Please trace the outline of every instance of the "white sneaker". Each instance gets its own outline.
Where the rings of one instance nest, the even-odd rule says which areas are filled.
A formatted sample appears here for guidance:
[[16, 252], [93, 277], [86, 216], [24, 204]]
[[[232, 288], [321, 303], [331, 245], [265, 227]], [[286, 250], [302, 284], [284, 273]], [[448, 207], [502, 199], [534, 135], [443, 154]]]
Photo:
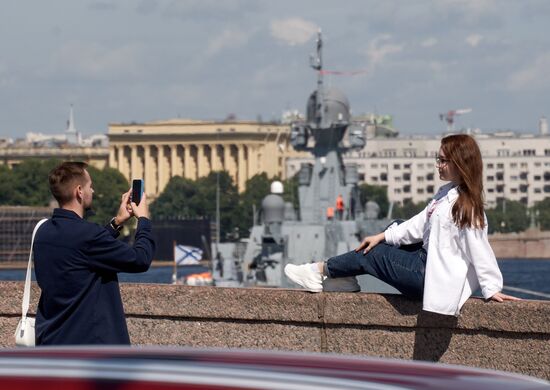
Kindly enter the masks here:
[[291, 264], [287, 264], [284, 269], [285, 275], [293, 282], [299, 285], [307, 290], [311, 292], [319, 292], [323, 291], [323, 279], [326, 278], [322, 276], [321, 272], [313, 270], [312, 263], [309, 263], [300, 265]]
[[359, 284], [355, 276], [348, 277], [333, 278], [327, 277], [322, 281], [323, 291], [328, 292], [359, 292], [361, 289]]

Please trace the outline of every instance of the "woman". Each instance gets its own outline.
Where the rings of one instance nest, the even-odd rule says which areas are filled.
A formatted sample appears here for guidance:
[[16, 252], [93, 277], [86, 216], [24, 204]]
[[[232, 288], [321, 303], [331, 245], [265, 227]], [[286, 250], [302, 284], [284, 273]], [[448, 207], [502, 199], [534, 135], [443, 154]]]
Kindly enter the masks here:
[[[356, 250], [331, 258], [326, 262], [298, 265], [288, 264], [285, 268], [285, 273], [290, 280], [313, 292], [322, 291], [323, 279], [336, 278], [368, 274], [372, 275], [396, 288], [407, 297], [423, 298], [423, 310], [449, 315], [458, 315], [462, 306], [475, 290], [480, 287], [484, 298], [500, 302], [519, 299], [502, 293], [503, 279], [487, 236], [487, 223], [483, 207], [482, 160], [480, 150], [474, 139], [466, 134], [448, 136], [442, 139], [439, 154], [436, 158], [436, 165], [441, 180], [450, 182], [442, 187], [422, 212], [399, 225], [395, 224], [379, 234], [366, 237]], [[422, 242], [422, 248], [412, 251], [398, 246]]]

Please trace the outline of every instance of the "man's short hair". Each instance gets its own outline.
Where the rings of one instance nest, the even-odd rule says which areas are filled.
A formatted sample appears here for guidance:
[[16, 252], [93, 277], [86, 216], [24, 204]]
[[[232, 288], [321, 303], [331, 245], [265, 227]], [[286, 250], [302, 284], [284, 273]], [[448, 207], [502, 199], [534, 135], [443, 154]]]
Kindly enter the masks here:
[[76, 185], [84, 185], [86, 181], [85, 172], [88, 164], [81, 162], [63, 162], [50, 172], [48, 178], [51, 193], [60, 205], [66, 204], [72, 200], [73, 190]]

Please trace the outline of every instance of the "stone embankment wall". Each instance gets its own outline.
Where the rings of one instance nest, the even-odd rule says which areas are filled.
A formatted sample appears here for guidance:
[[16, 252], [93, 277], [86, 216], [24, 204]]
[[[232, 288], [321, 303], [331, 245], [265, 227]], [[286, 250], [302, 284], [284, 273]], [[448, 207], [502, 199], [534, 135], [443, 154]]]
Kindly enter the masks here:
[[541, 258], [550, 259], [550, 231], [541, 231], [534, 229], [530, 229], [524, 232], [505, 234], [494, 234], [488, 237], [497, 259], [513, 258]]
[[[500, 304], [479, 299], [469, 299], [458, 318], [433, 314], [421, 311], [421, 302], [411, 301], [398, 295], [385, 295], [361, 293], [329, 293], [311, 294], [302, 290], [253, 288], [241, 289], [143, 284], [123, 284], [121, 287], [132, 343], [139, 345], [168, 345], [202, 347], [262, 349], [325, 352], [432, 361], [496, 369], [526, 374], [550, 380], [550, 301], [525, 301]], [[0, 346], [9, 347], [14, 345], [13, 334], [20, 315], [23, 282], [0, 282]], [[32, 293], [31, 309], [36, 307], [39, 290], [35, 284]]]

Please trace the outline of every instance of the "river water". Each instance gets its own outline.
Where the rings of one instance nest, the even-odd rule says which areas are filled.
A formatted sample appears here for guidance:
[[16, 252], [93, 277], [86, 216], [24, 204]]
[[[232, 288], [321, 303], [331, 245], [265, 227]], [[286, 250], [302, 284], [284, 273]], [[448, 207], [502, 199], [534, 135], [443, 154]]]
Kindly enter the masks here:
[[[513, 295], [526, 299], [550, 300], [550, 259], [541, 260], [507, 259], [498, 261], [501, 270], [504, 278], [504, 292]], [[144, 283], [156, 283], [167, 284], [171, 283], [172, 277], [172, 267], [166, 266], [152, 267], [146, 272], [141, 274], [119, 274], [119, 279], [121, 282]], [[7, 270], [0, 270], [0, 280], [22, 281], [25, 277], [25, 270], [20, 269], [14, 270], [5, 269]], [[195, 266], [179, 267], [178, 276], [205, 271], [205, 267]]]

